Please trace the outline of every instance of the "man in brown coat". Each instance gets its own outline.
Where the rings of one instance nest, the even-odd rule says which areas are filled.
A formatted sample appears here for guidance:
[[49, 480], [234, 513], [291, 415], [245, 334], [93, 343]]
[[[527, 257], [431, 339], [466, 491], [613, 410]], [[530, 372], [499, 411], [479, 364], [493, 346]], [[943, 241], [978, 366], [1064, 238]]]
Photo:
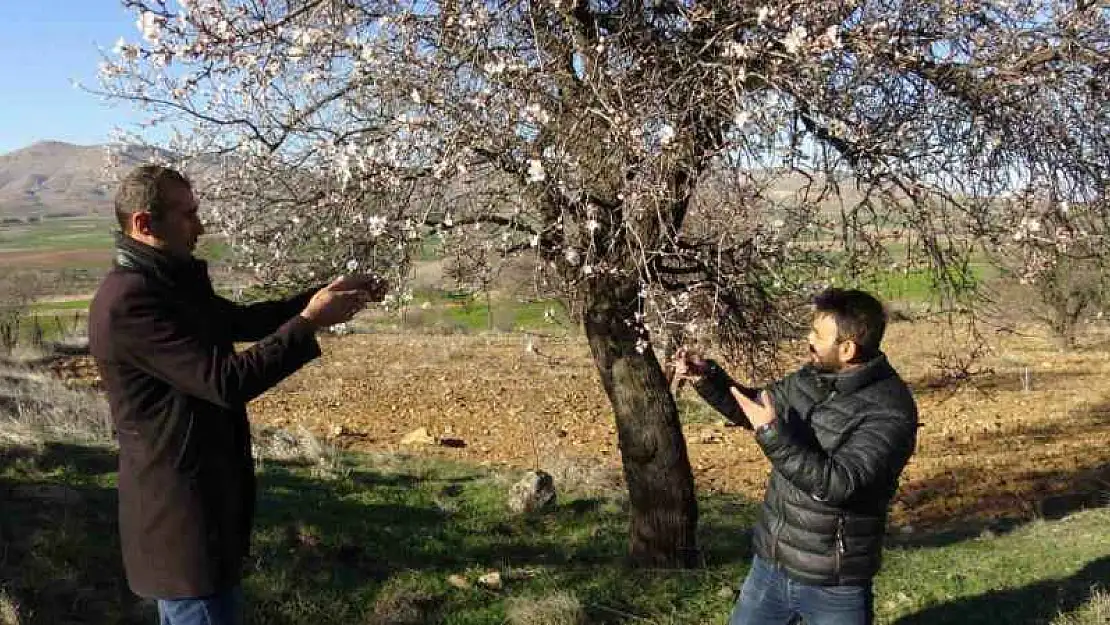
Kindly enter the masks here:
[[[103, 379], [119, 441], [119, 521], [125, 570], [133, 592], [157, 600], [162, 625], [222, 625], [242, 622], [240, 582], [250, 539], [256, 489], [246, 403], [321, 354], [315, 336], [317, 329], [348, 320], [369, 301], [381, 299], [387, 285], [371, 276], [345, 276], [322, 288], [285, 300], [242, 306], [215, 295], [205, 263], [191, 256], [202, 230], [190, 182], [176, 170], [144, 165], [131, 172], [120, 184], [114, 203], [121, 230], [117, 235], [115, 264], [102, 283], [90, 307], [90, 347]], [[234, 342], [255, 342], [251, 347], [236, 353]]]

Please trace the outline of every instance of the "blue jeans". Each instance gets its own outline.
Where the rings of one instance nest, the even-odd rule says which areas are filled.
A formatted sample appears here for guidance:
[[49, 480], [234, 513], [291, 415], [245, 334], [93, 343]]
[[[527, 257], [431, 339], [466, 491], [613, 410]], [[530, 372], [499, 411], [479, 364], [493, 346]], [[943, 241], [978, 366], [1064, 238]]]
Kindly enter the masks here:
[[786, 625], [803, 622], [807, 625], [871, 625], [873, 621], [873, 593], [871, 584], [859, 586], [822, 586], [808, 585], [789, 579], [783, 570], [755, 557], [729, 621], [729, 625]]
[[158, 599], [157, 603], [160, 620], [160, 625], [243, 625], [243, 600], [241, 588], [237, 586], [231, 589], [222, 591], [204, 597], [170, 600]]

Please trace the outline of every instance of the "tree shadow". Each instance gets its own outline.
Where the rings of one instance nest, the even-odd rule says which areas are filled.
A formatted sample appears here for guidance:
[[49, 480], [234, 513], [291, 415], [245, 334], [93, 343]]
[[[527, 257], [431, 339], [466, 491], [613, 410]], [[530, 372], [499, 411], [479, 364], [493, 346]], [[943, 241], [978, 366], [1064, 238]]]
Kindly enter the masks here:
[[979, 392], [990, 398], [996, 393], [1016, 393], [1026, 391], [1035, 391], [1059, 386], [1060, 381], [1072, 384], [1077, 380], [1099, 377], [1094, 373], [1090, 372], [1069, 370], [1065, 371], [1033, 371], [1027, 379], [1021, 371], [1012, 371], [1008, 370], [971, 377], [967, 379], [951, 380], [939, 374], [927, 374], [912, 380], [907, 380], [907, 384], [918, 399], [933, 396], [947, 397], [954, 394], [962, 384]]
[[1110, 556], [1091, 561], [1074, 575], [1064, 579], [1045, 580], [1019, 588], [991, 591], [977, 596], [961, 598], [900, 618], [894, 625], [929, 625], [955, 623], [971, 625], [1004, 623], [1008, 625], [1042, 625], [1050, 622], [1061, 612], [1072, 612], [1088, 601], [1093, 587], [1100, 586], [1105, 588], [1110, 581]]
[[[1026, 469], [1027, 459], [1018, 449], [1005, 461], [1014, 464], [994, 471], [973, 464], [938, 472], [925, 478], [903, 483], [894, 504], [912, 509], [928, 531], [890, 536], [890, 543], [905, 546], [941, 546], [976, 536], [987, 530], [996, 534], [1005, 533], [1033, 519], [1056, 520], [1080, 510], [1110, 505], [1110, 448], [1095, 444], [1085, 453], [1077, 467], [1069, 470], [1031, 467]], [[1087, 432], [1105, 429], [1110, 423], [1110, 402], [1102, 402], [1067, 420], [1049, 424], [1023, 425], [1004, 430], [998, 435], [1024, 441], [1030, 445], [1070, 441]]]
[[48, 625], [84, 623], [148, 624], [155, 621], [152, 605], [130, 593], [123, 573], [117, 527], [117, 496], [114, 487], [98, 484], [98, 478], [116, 471], [116, 453], [107, 447], [54, 443], [38, 448], [6, 448], [0, 451], [0, 510], [0, 584], [18, 607], [23, 625]]
[[[674, 572], [633, 572], [624, 565], [627, 552], [627, 510], [620, 496], [565, 497], [552, 509], [537, 514], [511, 515], [506, 511], [501, 484], [476, 469], [460, 468], [442, 472], [355, 470], [346, 480], [320, 481], [307, 466], [290, 463], [267, 466], [259, 475], [259, 493], [252, 554], [246, 588], [255, 622], [277, 625], [305, 622], [304, 615], [290, 612], [289, 605], [324, 605], [337, 598], [334, 622], [363, 622], [367, 606], [348, 598], [374, 596], [388, 580], [417, 571], [436, 579], [475, 570], [545, 570], [567, 582], [600, 589], [608, 597], [616, 596], [630, 573], [668, 593], [675, 589]], [[152, 604], [133, 595], [127, 586], [120, 555], [114, 477], [118, 461], [114, 448], [55, 443], [36, 449], [0, 449], [0, 493], [4, 508], [0, 520], [0, 583], [19, 607], [23, 625], [94, 623], [131, 625], [156, 621]], [[738, 497], [703, 497], [699, 534], [707, 563], [744, 566], [750, 554], [750, 527], [757, 507]], [[708, 567], [691, 573], [684, 583], [692, 590], [713, 571]], [[589, 581], [601, 571], [612, 578], [601, 585]], [[614, 622], [615, 615], [598, 615], [599, 622]]]

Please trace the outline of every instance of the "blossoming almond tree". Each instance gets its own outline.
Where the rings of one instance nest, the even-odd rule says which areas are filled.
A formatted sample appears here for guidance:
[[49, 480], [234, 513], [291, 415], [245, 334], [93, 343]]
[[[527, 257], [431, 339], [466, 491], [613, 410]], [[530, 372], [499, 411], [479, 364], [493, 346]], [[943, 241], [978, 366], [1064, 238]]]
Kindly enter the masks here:
[[834, 270], [860, 271], [898, 261], [934, 267], [941, 287], [958, 288], [973, 244], [1004, 225], [1025, 198], [1098, 200], [1107, 187], [1107, 11], [1091, 2], [876, 0], [784, 3], [647, 0], [178, 0], [123, 0], [136, 14], [139, 37], [122, 39], [103, 62], [101, 94], [140, 104], [163, 129], [163, 147], [211, 174], [203, 186], [219, 223], [249, 264], [267, 279], [301, 279], [351, 263], [380, 269], [403, 267], [409, 251], [431, 231], [446, 237], [469, 237], [501, 255], [526, 254], [579, 312], [601, 379], [613, 407], [631, 506], [630, 549], [635, 561], [651, 565], [691, 565], [697, 563], [695, 488], [676, 405], [654, 348], [706, 337], [752, 365], [765, 364], [792, 330], [807, 294]]

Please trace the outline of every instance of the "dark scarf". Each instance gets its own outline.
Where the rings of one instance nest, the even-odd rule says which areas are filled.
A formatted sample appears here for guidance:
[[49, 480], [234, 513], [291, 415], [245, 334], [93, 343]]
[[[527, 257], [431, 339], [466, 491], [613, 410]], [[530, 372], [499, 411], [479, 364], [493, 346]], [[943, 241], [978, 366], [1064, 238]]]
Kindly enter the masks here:
[[141, 272], [150, 276], [172, 288], [211, 290], [206, 261], [191, 257], [183, 259], [157, 248], [151, 247], [117, 231], [115, 235], [116, 254], [115, 259], [116, 266]]

